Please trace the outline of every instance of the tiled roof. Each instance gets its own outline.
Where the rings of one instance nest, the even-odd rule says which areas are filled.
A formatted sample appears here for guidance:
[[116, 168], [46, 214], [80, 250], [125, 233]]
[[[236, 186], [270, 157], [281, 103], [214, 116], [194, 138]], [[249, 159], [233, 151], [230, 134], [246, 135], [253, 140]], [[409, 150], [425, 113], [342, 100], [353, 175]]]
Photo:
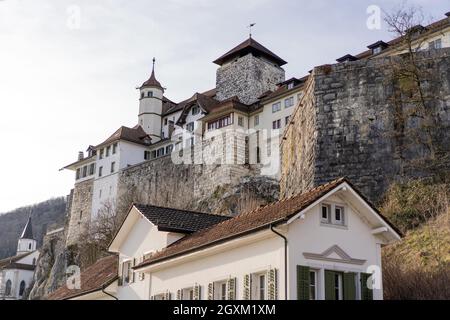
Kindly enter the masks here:
[[26, 253], [25, 253], [11, 257], [5, 258], [1, 260], [0, 261], [0, 269], [11, 264], [15, 263], [20, 260], [24, 258], [33, 253], [34, 252], [28, 252]]
[[155, 76], [154, 67], [153, 69], [150, 78], [142, 84], [141, 88], [150, 87], [154, 87], [158, 88], [162, 90], [164, 90], [160, 83], [156, 78]]
[[[183, 110], [186, 105], [195, 101], [197, 97], [197, 93], [191, 97], [177, 104], [172, 102], [169, 107], [164, 109], [163, 112], [163, 116], [177, 112]], [[216, 89], [214, 88], [199, 94], [210, 98], [214, 98], [216, 93]]]
[[148, 259], [141, 263], [138, 268], [143, 266], [152, 264], [180, 255], [184, 254], [248, 233], [255, 231], [279, 222], [286, 221], [291, 217], [346, 181], [343, 177], [302, 194], [297, 195], [288, 199], [282, 200], [250, 212], [241, 214], [234, 218], [222, 222], [209, 228], [185, 237], [172, 245], [154, 254]]
[[185, 104], [183, 111], [181, 115], [178, 120], [178, 124], [184, 124], [187, 116], [192, 106], [196, 104], [198, 105], [204, 110], [209, 113], [211, 111], [212, 111], [215, 106], [219, 104], [219, 102], [213, 98], [207, 96], [199, 93], [194, 94], [195, 99], [190, 102]]
[[186, 233], [193, 233], [224, 221], [230, 219], [230, 217], [224, 216], [191, 211], [147, 205], [143, 205], [135, 204], [134, 206], [151, 222], [158, 227], [159, 230]]
[[[424, 27], [424, 31], [418, 36], [419, 38], [436, 32], [450, 26], [450, 21], [449, 16], [445, 18], [434, 22], [429, 25]], [[389, 47], [386, 51], [394, 48], [394, 49], [401, 45], [404, 39], [403, 37], [398, 37], [386, 42], [380, 41], [374, 44], [383, 43], [381, 44], [386, 45]], [[354, 56], [359, 59], [369, 58], [373, 56], [371, 48]], [[381, 52], [384, 53], [384, 51]]]
[[217, 64], [221, 65], [237, 56], [243, 56], [249, 53], [253, 53], [261, 55], [276, 63], [280, 66], [284, 65], [288, 63], [278, 56], [262, 45], [252, 38], [251, 37], [246, 40], [220, 57], [213, 62]]
[[127, 127], [123, 126], [118, 129], [118, 130], [102, 143], [96, 146], [96, 148], [121, 140], [125, 140], [131, 142], [144, 145], [150, 145], [144, 139], [149, 137], [146, 132], [142, 128], [141, 126], [136, 126], [132, 128]]
[[47, 297], [50, 300], [63, 300], [72, 298], [97, 291], [98, 291], [115, 281], [118, 277], [118, 256], [113, 255], [99, 260], [94, 264], [84, 270], [81, 274], [81, 289], [69, 290], [65, 285], [56, 290]]

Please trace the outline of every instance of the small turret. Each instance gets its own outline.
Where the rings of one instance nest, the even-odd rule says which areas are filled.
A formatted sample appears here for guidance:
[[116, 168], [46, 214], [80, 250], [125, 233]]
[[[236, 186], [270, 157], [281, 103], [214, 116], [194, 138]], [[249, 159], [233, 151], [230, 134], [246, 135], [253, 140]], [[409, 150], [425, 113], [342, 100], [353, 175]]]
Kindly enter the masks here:
[[164, 89], [159, 81], [155, 78], [155, 58], [153, 58], [153, 65], [150, 78], [139, 87], [140, 93], [139, 120], [139, 124], [152, 139], [152, 142], [156, 142], [161, 139], [161, 128], [162, 104]]
[[33, 236], [32, 226], [31, 211], [27, 222], [18, 241], [17, 253], [18, 255], [23, 253], [32, 252], [36, 250], [37, 243]]

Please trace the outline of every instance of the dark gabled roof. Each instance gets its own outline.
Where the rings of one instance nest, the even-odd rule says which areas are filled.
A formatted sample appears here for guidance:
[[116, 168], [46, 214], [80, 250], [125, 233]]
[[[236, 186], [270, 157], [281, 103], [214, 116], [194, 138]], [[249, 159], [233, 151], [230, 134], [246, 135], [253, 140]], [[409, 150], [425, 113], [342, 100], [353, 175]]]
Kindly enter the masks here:
[[[258, 231], [280, 223], [286, 222], [295, 215], [315, 202], [328, 193], [344, 183], [348, 183], [361, 197], [361, 195], [351, 184], [346, 178], [340, 178], [304, 193], [268, 205], [250, 212], [241, 214], [234, 218], [230, 219], [206, 229], [187, 236], [170, 246], [154, 254], [135, 268], [138, 268], [157, 263], [172, 258], [193, 252], [231, 239]], [[381, 218], [385, 221], [400, 235], [402, 234], [383, 216], [379, 212], [364, 196], [363, 198]]]
[[20, 239], [34, 239], [33, 236], [32, 228], [31, 215], [30, 215], [28, 219], [27, 223], [20, 237]]
[[1, 260], [0, 261], [0, 269], [1, 269], [8, 266], [9, 265], [13, 264], [22, 259], [33, 253], [34, 252], [29, 252], [25, 253], [11, 257], [5, 258]]
[[231, 60], [237, 57], [241, 57], [247, 55], [248, 53], [252, 53], [256, 55], [261, 55], [280, 66], [285, 65], [287, 62], [272, 52], [252, 38], [251, 37], [246, 40], [220, 57], [214, 61], [215, 64], [222, 65], [226, 62]]
[[118, 279], [118, 256], [114, 255], [99, 260], [94, 264], [81, 272], [81, 280], [80, 289], [70, 289], [65, 285], [59, 288], [48, 296], [47, 299], [52, 300], [64, 300], [74, 298], [86, 294], [92, 293], [103, 289]]
[[199, 212], [162, 207], [147, 205], [134, 204], [134, 207], [148, 219], [152, 223], [157, 226], [160, 231], [187, 233], [193, 233], [224, 221], [230, 219], [230, 217]]
[[177, 122], [177, 124], [181, 125], [185, 123], [190, 110], [192, 106], [197, 105], [201, 107], [202, 109], [208, 113], [213, 110], [214, 107], [219, 104], [219, 102], [213, 98], [207, 96], [199, 93], [196, 93], [193, 100], [185, 104], [182, 113], [179, 118]]
[[348, 54], [344, 55], [344, 56], [337, 59], [335, 60], [340, 63], [342, 62], [349, 61], [355, 61], [359, 59], [354, 56], [349, 54]]
[[132, 128], [130, 128], [123, 126], [118, 129], [118, 130], [102, 143], [96, 146], [97, 149], [102, 146], [121, 140], [123, 140], [139, 144], [146, 145], [150, 145], [149, 141], [150, 141], [148, 134], [144, 131], [142, 127], [138, 125]]
[[[270, 91], [265, 93], [261, 96], [259, 98], [262, 103], [263, 104], [268, 102], [269, 101], [286, 94], [289, 92], [294, 91], [302, 87], [307, 77], [304, 77], [299, 79], [295, 78], [292, 78], [283, 82], [279, 84], [277, 89], [274, 92]], [[288, 89], [288, 84], [293, 82], [294, 83], [294, 87], [290, 89]]]
[[[171, 102], [169, 106], [163, 109], [163, 113], [162, 115], [164, 116], [183, 110], [186, 105], [195, 101], [197, 93], [191, 97], [179, 103], [175, 103]], [[209, 98], [214, 98], [216, 94], [216, 89], [214, 88], [200, 94]]]
[[372, 44], [367, 46], [367, 48], [372, 49], [379, 47], [383, 48], [383, 49], [388, 47], [389, 45], [389, 44], [381, 40], [378, 41]]

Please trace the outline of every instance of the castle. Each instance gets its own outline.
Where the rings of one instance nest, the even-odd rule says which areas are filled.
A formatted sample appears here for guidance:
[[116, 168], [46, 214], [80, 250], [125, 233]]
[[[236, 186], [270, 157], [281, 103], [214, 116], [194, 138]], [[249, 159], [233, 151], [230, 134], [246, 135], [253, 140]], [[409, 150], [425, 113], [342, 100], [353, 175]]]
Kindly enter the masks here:
[[[326, 77], [330, 71], [337, 75], [357, 64], [370, 64], [376, 70], [386, 70], [374, 62], [404, 54], [408, 49], [400, 37], [389, 42], [379, 41], [368, 46], [368, 50], [356, 55], [349, 54], [337, 59], [338, 64], [329, 68], [316, 68], [306, 77], [286, 79], [283, 67], [287, 62], [251, 37], [213, 61], [218, 65], [215, 88], [198, 94], [177, 104], [166, 97], [163, 85], [157, 80], [154, 59], [151, 75], [139, 88], [139, 102], [138, 123], [133, 127], [121, 127], [103, 142], [89, 147], [86, 155], [80, 151], [78, 160], [64, 168], [75, 171], [76, 181], [69, 202], [69, 223], [67, 233], [68, 244], [75, 243], [80, 233], [104, 210], [116, 210], [118, 199], [132, 189], [137, 189], [148, 204], [196, 209], [191, 202], [203, 199], [212, 194], [222, 185], [237, 185], [243, 176], [268, 176], [280, 181], [282, 198], [321, 184], [333, 177], [350, 176], [367, 194], [376, 189], [379, 198], [388, 185], [389, 179], [405, 168], [396, 168], [403, 160], [403, 155], [390, 156], [399, 151], [386, 145], [386, 136], [379, 136], [376, 144], [367, 142], [378, 132], [368, 132], [364, 125], [365, 119], [373, 119], [375, 131], [388, 126], [392, 119], [381, 119], [389, 106], [374, 107], [378, 102], [374, 100], [370, 105], [361, 100], [342, 101], [343, 90], [354, 89], [358, 95], [362, 91], [356, 86], [366, 84], [357, 81], [368, 74], [347, 74], [352, 80], [338, 77], [317, 81], [318, 77]], [[445, 18], [426, 26], [415, 26], [412, 44], [415, 50], [434, 52], [450, 46], [450, 13]], [[371, 151], [355, 157], [352, 152], [356, 140], [361, 142], [360, 151], [372, 147]], [[385, 86], [386, 74], [380, 73], [371, 86]], [[378, 166], [381, 162], [392, 175], [380, 175]], [[384, 162], [373, 156], [383, 154], [380, 150], [386, 151], [383, 156]], [[347, 110], [345, 103], [352, 103], [353, 110]], [[347, 123], [351, 115], [356, 115], [351, 125]], [[368, 133], [362, 140], [361, 133]], [[381, 88], [373, 96], [375, 100]]]
[[[291, 78], [285, 81], [285, 72], [282, 67], [286, 62], [249, 36], [249, 38], [214, 61], [218, 66], [215, 88], [203, 93], [196, 93], [190, 98], [179, 103], [174, 103], [165, 96], [165, 89], [157, 79], [155, 72], [155, 58], [150, 78], [139, 87], [139, 103], [138, 124], [132, 128], [121, 127], [102, 143], [89, 147], [86, 155], [80, 151], [78, 160], [64, 168], [75, 171], [75, 187], [72, 197], [71, 214], [72, 223], [68, 229], [69, 238], [76, 239], [71, 235], [79, 232], [80, 226], [85, 225], [103, 210], [116, 206], [121, 174], [137, 165], [172, 155], [172, 163], [180, 159], [180, 164], [197, 164], [205, 167], [218, 163], [221, 167], [221, 181], [214, 184], [227, 183], [234, 179], [246, 175], [266, 174], [277, 177], [279, 172], [278, 162], [272, 163], [271, 153], [276, 154], [279, 143], [277, 139], [280, 133], [288, 124], [295, 105], [301, 98], [304, 79]], [[200, 145], [200, 152], [195, 152]], [[248, 169], [253, 164], [253, 170]]]

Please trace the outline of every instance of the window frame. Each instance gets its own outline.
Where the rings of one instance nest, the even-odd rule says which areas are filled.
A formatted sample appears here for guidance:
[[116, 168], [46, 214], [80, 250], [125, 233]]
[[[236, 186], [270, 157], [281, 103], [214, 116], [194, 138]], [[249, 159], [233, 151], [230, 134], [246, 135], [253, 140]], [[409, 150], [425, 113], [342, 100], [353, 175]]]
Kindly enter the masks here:
[[[310, 269], [310, 277], [309, 290], [309, 294], [310, 300], [318, 300], [318, 288], [319, 290], [318, 283], [318, 277], [319, 273], [318, 270], [316, 270]], [[311, 288], [314, 288], [314, 296], [311, 295]], [[314, 281], [312, 284], [312, 279], [311, 275], [314, 275]]]
[[274, 120], [272, 123], [272, 128], [273, 130], [277, 130], [281, 129], [281, 119], [277, 119], [279, 120]]
[[111, 174], [115, 172], [116, 171], [115, 168], [116, 162], [114, 161], [112, 162], [111, 163], [111, 173], [110, 171]]
[[[292, 96], [293, 97], [286, 98], [284, 101], [285, 108], [289, 108], [293, 106], [294, 106], [294, 97]], [[287, 103], [289, 100], [289, 104]]]
[[254, 120], [254, 126], [258, 126], [260, 123], [260, 119], [259, 114], [257, 115], [255, 115]]
[[281, 111], [281, 102], [275, 102], [277, 103], [273, 103], [272, 106], [272, 113], [276, 113], [280, 111]]

